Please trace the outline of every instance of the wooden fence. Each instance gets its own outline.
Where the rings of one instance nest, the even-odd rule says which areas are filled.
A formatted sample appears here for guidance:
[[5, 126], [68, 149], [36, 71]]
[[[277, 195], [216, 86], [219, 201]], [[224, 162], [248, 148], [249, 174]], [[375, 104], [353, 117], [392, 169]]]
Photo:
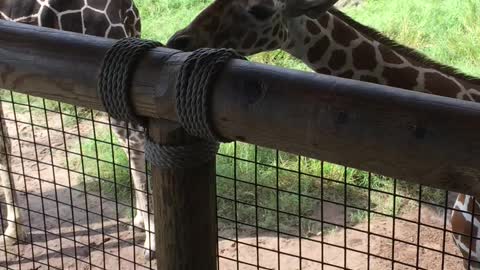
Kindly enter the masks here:
[[[215, 128], [224, 138], [251, 143], [340, 164], [434, 187], [480, 196], [480, 104], [334, 77], [289, 70], [232, 59], [214, 86], [210, 111]], [[104, 111], [101, 101], [97, 93], [97, 78], [105, 53], [116, 41], [9, 22], [0, 21], [0, 87], [31, 95]], [[154, 167], [152, 171], [156, 233], [157, 258], [163, 269], [216, 269], [215, 184], [215, 163], [211, 161], [208, 165], [188, 170], [162, 170]], [[175, 107], [175, 86], [179, 69], [190, 54], [164, 48], [158, 48], [148, 53], [136, 70], [131, 89], [132, 102], [138, 115], [149, 118], [149, 135], [158, 142], [177, 145], [196, 139], [185, 134], [178, 123]]]

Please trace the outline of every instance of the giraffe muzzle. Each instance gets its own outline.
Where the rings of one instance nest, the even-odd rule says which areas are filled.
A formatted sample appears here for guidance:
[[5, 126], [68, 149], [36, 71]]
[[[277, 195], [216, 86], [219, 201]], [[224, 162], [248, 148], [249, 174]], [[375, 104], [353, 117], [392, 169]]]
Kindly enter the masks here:
[[191, 36], [187, 35], [174, 35], [167, 43], [167, 47], [183, 51], [187, 51], [191, 50], [192, 38]]

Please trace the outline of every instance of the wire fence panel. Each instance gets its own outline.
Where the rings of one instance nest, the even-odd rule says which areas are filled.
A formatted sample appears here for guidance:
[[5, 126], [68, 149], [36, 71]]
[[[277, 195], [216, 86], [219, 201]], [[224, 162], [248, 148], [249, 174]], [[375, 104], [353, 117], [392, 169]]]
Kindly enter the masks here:
[[[409, 183], [346, 167], [239, 142], [222, 145], [217, 157], [217, 195], [218, 259], [219, 269], [421, 269], [463, 269], [464, 263], [468, 264], [453, 241], [450, 217], [457, 194]], [[144, 246], [145, 232], [133, 220], [139, 210], [135, 202], [135, 192], [146, 192], [133, 188], [128, 153], [134, 149], [119, 141], [112, 130], [113, 126], [106, 114], [65, 104], [2, 90], [1, 96], [3, 111], [2, 137], [11, 140], [12, 148], [8, 153], [14, 189], [17, 194], [14, 211], [20, 213], [20, 220], [7, 209], [14, 204], [1, 200], [2, 230], [6, 231], [7, 221], [16, 221], [20, 225], [15, 238], [21, 238], [21, 228], [26, 232], [26, 239], [20, 239], [18, 244], [11, 244], [14, 239], [4, 235], [0, 249], [0, 266], [9, 269], [157, 269], [156, 262], [145, 258], [152, 251]], [[10, 185], [2, 183], [2, 189], [10, 190]], [[148, 211], [153, 214], [150, 204]]]
[[463, 269], [464, 260], [453, 240], [453, 234], [449, 220], [457, 194], [388, 178], [342, 166], [240, 143], [223, 146], [217, 160], [217, 169], [219, 241], [219, 253], [220, 269]]
[[[143, 245], [144, 233], [137, 227], [134, 231], [133, 216], [137, 212], [128, 159], [125, 153], [129, 146], [120, 143], [112, 131], [112, 126], [106, 114], [55, 102], [32, 97], [8, 91], [2, 91], [2, 101], [4, 120], [3, 135], [11, 141], [12, 149], [9, 154], [15, 189], [18, 195], [17, 205], [22, 218], [19, 228], [25, 230], [27, 237], [17, 245], [11, 245], [8, 238], [3, 240], [1, 264], [6, 267], [16, 269], [151, 269], [155, 266], [150, 260], [142, 259], [145, 249]], [[2, 217], [5, 230], [7, 208], [2, 199]], [[14, 221], [14, 217], [8, 216], [9, 220]]]

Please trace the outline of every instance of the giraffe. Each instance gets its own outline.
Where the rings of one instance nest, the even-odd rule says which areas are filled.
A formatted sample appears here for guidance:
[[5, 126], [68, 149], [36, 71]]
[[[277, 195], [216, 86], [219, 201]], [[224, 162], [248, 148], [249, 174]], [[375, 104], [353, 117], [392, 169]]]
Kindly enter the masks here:
[[[127, 37], [140, 37], [141, 24], [138, 11], [132, 0], [3, 0], [0, 3], [0, 19], [44, 27], [115, 39]], [[146, 229], [146, 233], [144, 245], [146, 258], [150, 257], [150, 251], [155, 249], [155, 243], [150, 232], [154, 231], [153, 217], [148, 214], [148, 186], [145, 171], [145, 162], [143, 152], [144, 137], [143, 128], [111, 118], [112, 129], [123, 145], [128, 146], [124, 150], [129, 158], [133, 184], [135, 189], [136, 209], [137, 213], [134, 219], [134, 226]], [[15, 203], [18, 199], [12, 189], [14, 185], [13, 175], [9, 174], [9, 163], [6, 153], [10, 153], [11, 145], [6, 135], [2, 134], [0, 145], [0, 176], [4, 191], [7, 208], [7, 226], [1, 239], [5, 239], [6, 244], [12, 244], [19, 240], [24, 240], [26, 235], [21, 226], [15, 226], [22, 223], [18, 207], [15, 207]], [[3, 116], [3, 110], [0, 110], [3, 128], [3, 132], [6, 132], [5, 120]]]
[[[190, 51], [201, 47], [220, 48], [231, 48], [246, 56], [262, 52], [280, 49], [299, 59], [316, 72], [341, 77], [396, 87], [475, 102], [480, 101], [480, 79], [465, 75], [452, 68], [435, 62], [414, 50], [392, 41], [380, 33], [353, 20], [333, 6], [338, 0], [215, 0], [186, 27], [171, 37], [166, 46], [185, 51]], [[480, 269], [480, 247], [479, 233], [480, 223], [478, 216], [472, 215], [474, 206], [480, 210], [480, 203], [471, 196], [459, 194], [454, 205], [450, 219], [454, 241], [464, 256], [465, 268]]]

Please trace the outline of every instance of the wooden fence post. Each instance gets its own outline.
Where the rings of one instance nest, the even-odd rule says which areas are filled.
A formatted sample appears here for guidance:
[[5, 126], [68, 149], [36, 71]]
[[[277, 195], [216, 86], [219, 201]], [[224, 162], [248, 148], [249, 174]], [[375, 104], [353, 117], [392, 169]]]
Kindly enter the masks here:
[[[215, 185], [215, 158], [213, 160], [190, 169], [162, 169], [152, 165], [152, 178], [155, 222], [156, 250], [157, 266], [159, 270], [216, 270], [217, 238]], [[177, 123], [161, 120], [151, 119], [149, 125], [149, 134], [156, 143], [171, 145], [179, 145], [191, 143], [199, 139], [187, 135]]]

